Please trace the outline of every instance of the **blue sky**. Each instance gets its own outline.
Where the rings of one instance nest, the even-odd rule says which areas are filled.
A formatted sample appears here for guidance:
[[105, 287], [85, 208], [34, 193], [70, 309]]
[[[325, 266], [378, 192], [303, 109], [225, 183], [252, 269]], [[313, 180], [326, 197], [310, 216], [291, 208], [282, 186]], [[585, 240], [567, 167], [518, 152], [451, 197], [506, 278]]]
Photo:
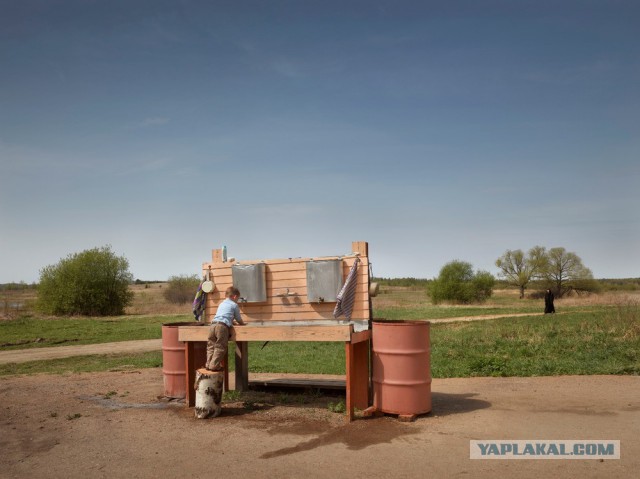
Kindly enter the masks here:
[[107, 244], [128, 258], [133, 276], [148, 281], [197, 272], [215, 248], [227, 245], [230, 255], [242, 260], [348, 254], [352, 241], [368, 241], [375, 276], [435, 277], [444, 263], [456, 258], [497, 274], [494, 262], [507, 249], [562, 246], [580, 256], [596, 277], [640, 277], [640, 4], [632, 1], [479, 1], [465, 2], [339, 1], [1, 1], [0, 32], [0, 282], [37, 281], [40, 269], [72, 253]]

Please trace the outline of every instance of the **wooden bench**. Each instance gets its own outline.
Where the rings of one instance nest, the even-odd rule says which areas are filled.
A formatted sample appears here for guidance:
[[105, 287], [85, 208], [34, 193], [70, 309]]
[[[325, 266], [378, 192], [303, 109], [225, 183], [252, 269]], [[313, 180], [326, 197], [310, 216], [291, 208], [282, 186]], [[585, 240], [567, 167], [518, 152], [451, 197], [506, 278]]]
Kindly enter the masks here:
[[[350, 253], [343, 256], [315, 258], [295, 258], [261, 261], [265, 265], [267, 300], [260, 303], [239, 303], [243, 318], [247, 325], [234, 327], [230, 340], [235, 341], [235, 377], [236, 390], [248, 390], [248, 341], [316, 341], [343, 342], [345, 346], [346, 364], [346, 410], [348, 421], [354, 418], [354, 408], [365, 409], [369, 406], [369, 394], [370, 374], [369, 361], [371, 332], [369, 326], [371, 314], [368, 246], [366, 242], [354, 242]], [[309, 302], [307, 298], [306, 262], [333, 259], [341, 259], [344, 279], [347, 275], [357, 257], [359, 261], [354, 307], [351, 320], [332, 318], [335, 302]], [[203, 275], [208, 274], [216, 285], [214, 292], [208, 294], [205, 318], [208, 323], [224, 297], [224, 290], [233, 284], [230, 261], [225, 263], [222, 250], [213, 250], [213, 262], [203, 264]], [[206, 342], [209, 328], [194, 326], [180, 326], [178, 339], [185, 342], [187, 407], [194, 407], [195, 401], [193, 386], [196, 368], [203, 366], [194, 364], [194, 346], [196, 342]], [[228, 388], [228, 368], [225, 372], [225, 388]], [[241, 262], [238, 264], [254, 264], [258, 262]]]

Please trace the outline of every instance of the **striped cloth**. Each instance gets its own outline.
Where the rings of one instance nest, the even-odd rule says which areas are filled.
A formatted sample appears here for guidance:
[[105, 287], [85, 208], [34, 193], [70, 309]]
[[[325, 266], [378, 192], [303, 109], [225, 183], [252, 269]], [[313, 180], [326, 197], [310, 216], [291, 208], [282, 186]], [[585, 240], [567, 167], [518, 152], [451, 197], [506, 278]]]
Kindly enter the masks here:
[[343, 286], [337, 296], [337, 302], [333, 314], [334, 318], [337, 318], [343, 314], [347, 319], [351, 319], [352, 312], [355, 300], [355, 295], [357, 283], [357, 270], [360, 259], [356, 258]]
[[203, 282], [201, 282], [196, 293], [194, 300], [192, 304], [192, 310], [196, 321], [201, 321], [202, 316], [204, 313], [206, 305], [206, 299], [207, 295], [202, 289]]

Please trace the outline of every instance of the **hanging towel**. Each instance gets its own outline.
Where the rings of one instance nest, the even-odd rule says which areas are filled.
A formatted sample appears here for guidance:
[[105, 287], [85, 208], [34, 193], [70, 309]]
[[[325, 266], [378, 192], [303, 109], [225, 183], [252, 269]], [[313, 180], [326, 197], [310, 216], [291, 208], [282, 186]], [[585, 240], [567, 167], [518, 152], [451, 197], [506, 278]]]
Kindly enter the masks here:
[[206, 305], [206, 300], [207, 294], [202, 290], [203, 280], [200, 284], [196, 293], [192, 306], [192, 310], [195, 317], [196, 321], [201, 321], [202, 316], [204, 313]]
[[355, 299], [355, 295], [357, 283], [357, 270], [360, 259], [356, 258], [343, 286], [337, 296], [337, 302], [333, 314], [334, 318], [337, 318], [343, 314], [347, 319], [351, 319], [352, 312]]

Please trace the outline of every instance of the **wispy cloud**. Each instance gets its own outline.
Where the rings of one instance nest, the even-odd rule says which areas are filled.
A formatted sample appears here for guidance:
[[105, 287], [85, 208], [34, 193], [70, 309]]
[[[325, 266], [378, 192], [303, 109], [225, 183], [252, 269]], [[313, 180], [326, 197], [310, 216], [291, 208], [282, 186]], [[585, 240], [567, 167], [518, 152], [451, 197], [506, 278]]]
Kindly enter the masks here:
[[149, 117], [137, 123], [134, 127], [137, 128], [146, 128], [163, 125], [170, 123], [170, 119], [166, 117]]
[[280, 59], [272, 62], [272, 68], [279, 74], [288, 78], [299, 78], [305, 76], [299, 66], [290, 61], [286, 59]]
[[599, 60], [590, 64], [582, 65], [569, 66], [557, 68], [546, 68], [530, 69], [523, 72], [520, 76], [525, 80], [535, 83], [563, 86], [571, 85], [584, 82], [587, 78], [602, 78], [606, 75], [610, 75], [616, 69], [616, 65], [610, 62]]

